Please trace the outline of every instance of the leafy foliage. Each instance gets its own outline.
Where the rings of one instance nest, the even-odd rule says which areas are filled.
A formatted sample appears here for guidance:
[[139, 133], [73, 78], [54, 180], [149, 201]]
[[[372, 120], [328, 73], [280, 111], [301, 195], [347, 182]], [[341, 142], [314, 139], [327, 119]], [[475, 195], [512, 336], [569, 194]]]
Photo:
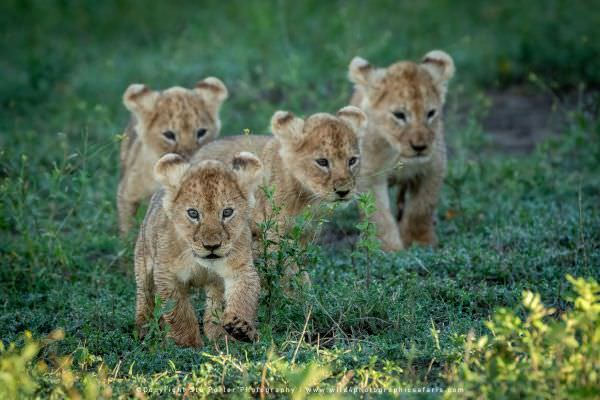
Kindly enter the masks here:
[[262, 301], [267, 304], [266, 315], [266, 322], [271, 321], [273, 310], [288, 298], [285, 293], [293, 289], [299, 289], [302, 285], [302, 275], [317, 262], [317, 250], [310, 240], [310, 232], [320, 228], [324, 221], [316, 217], [314, 210], [310, 207], [300, 216], [291, 219], [281, 218], [282, 205], [276, 203], [274, 195], [275, 187], [262, 187], [270, 211], [263, 222], [259, 223], [259, 237], [256, 245], [260, 247], [260, 256], [256, 263], [261, 279], [263, 292]]
[[[60, 330], [55, 330], [46, 338], [40, 341], [33, 338], [31, 332], [27, 331], [23, 334], [23, 342], [20, 347], [15, 343], [10, 343], [7, 349], [0, 341], [0, 397], [4, 399], [18, 399], [42, 394], [48, 398], [90, 399], [111, 398], [112, 391], [106, 379], [106, 368], [100, 365], [96, 373], [81, 373], [72, 371], [73, 356], [58, 356], [52, 350], [52, 345], [57, 341], [64, 340], [64, 332]], [[77, 361], [81, 370], [85, 371], [88, 364], [102, 361], [101, 357], [90, 354], [88, 350], [82, 347], [76, 351]], [[42, 349], [47, 353], [44, 358], [36, 362], [36, 358]], [[45, 360], [50, 361], [49, 365]]]
[[376, 210], [374, 194], [371, 192], [360, 193], [358, 200], [358, 207], [363, 218], [356, 226], [359, 232], [359, 240], [356, 246], [356, 250], [353, 254], [365, 268], [366, 275], [365, 280], [366, 287], [369, 287], [371, 282], [371, 266], [381, 260], [381, 250], [379, 241], [376, 236], [376, 228], [374, 223], [371, 218]]
[[543, 305], [539, 294], [524, 290], [522, 303], [526, 316], [521, 318], [516, 311], [504, 308], [497, 311], [492, 320], [485, 324], [491, 332], [491, 336], [485, 335], [476, 340], [470, 337], [465, 346], [465, 361], [450, 374], [450, 380], [466, 390], [457, 397], [497, 399], [512, 398], [567, 399], [585, 399], [597, 396], [600, 384], [600, 286], [594, 279], [567, 277], [577, 295], [569, 298], [574, 308], [563, 313], [559, 319], [549, 318], [558, 311]]

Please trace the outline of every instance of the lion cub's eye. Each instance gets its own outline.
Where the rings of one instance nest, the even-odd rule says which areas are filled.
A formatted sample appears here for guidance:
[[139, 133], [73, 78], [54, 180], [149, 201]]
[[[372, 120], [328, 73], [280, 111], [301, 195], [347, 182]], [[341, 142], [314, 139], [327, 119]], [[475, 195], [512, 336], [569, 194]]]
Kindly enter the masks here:
[[197, 138], [199, 139], [201, 138], [206, 134], [207, 130], [207, 129], [202, 128], [197, 130]]
[[316, 162], [319, 166], [324, 167], [328, 167], [329, 165], [329, 163], [327, 159], [321, 158], [322, 159], [317, 159]]
[[434, 109], [432, 109], [428, 111], [427, 115], [427, 119], [431, 119], [435, 116], [436, 112], [436, 110]]
[[351, 157], [348, 162], [348, 165], [351, 166], [355, 165], [357, 163], [358, 159], [357, 157]]
[[195, 209], [191, 208], [187, 210], [188, 217], [194, 220], [198, 220], [199, 218], [199, 212]]
[[397, 111], [393, 112], [394, 117], [397, 118], [397, 119], [405, 122], [406, 120], [406, 114], [404, 112], [400, 111]]
[[227, 218], [232, 216], [234, 212], [234, 210], [233, 209], [228, 207], [229, 208], [225, 208], [222, 213], [223, 218]]
[[163, 135], [166, 139], [170, 141], [174, 141], [176, 140], [176, 136], [174, 132], [170, 130], [163, 132]]

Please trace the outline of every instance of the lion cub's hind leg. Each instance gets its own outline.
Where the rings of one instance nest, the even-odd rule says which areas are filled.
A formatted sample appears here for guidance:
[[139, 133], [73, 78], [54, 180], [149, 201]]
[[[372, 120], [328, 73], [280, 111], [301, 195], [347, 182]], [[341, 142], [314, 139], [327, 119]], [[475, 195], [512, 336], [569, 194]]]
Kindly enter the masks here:
[[135, 249], [134, 258], [136, 286], [136, 302], [135, 323], [138, 335], [142, 340], [147, 333], [147, 324], [152, 315], [155, 306], [154, 297], [154, 287], [151, 264], [147, 263], [147, 251], [141, 234], [137, 240]]
[[122, 179], [118, 186], [117, 199], [117, 205], [119, 224], [119, 230], [121, 238], [125, 238], [131, 229], [133, 224], [133, 220], [139, 206], [139, 201], [133, 200], [130, 198], [126, 180]]
[[146, 188], [140, 186], [141, 177], [134, 175], [136, 174], [132, 172], [124, 175], [119, 184], [117, 194], [117, 205], [119, 224], [119, 229], [121, 238], [126, 238], [128, 233], [132, 228], [137, 211], [141, 202], [150, 196], [154, 187]]

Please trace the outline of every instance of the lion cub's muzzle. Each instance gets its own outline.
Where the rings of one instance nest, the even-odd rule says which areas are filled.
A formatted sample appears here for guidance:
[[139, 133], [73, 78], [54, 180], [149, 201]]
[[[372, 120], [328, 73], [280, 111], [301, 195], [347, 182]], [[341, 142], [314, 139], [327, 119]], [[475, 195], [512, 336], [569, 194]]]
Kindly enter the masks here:
[[201, 242], [197, 243], [193, 251], [194, 257], [204, 260], [216, 260], [224, 258], [229, 255], [229, 251], [226, 245], [225, 247], [222, 242]]
[[352, 179], [340, 179], [342, 180], [335, 181], [333, 191], [332, 197], [332, 201], [337, 202], [345, 202], [351, 200], [353, 197], [353, 190], [355, 185]]
[[203, 242], [202, 245], [205, 250], [209, 252], [204, 258], [207, 259], [217, 259], [223, 257], [219, 254], [215, 252], [221, 248], [222, 242], [217, 243], [213, 244], [207, 244]]
[[433, 143], [435, 136], [435, 132], [430, 129], [427, 128], [423, 129], [419, 129], [409, 132], [408, 141], [408, 145], [405, 146], [407, 150], [408, 156], [417, 158], [422, 157], [428, 157], [431, 153]]

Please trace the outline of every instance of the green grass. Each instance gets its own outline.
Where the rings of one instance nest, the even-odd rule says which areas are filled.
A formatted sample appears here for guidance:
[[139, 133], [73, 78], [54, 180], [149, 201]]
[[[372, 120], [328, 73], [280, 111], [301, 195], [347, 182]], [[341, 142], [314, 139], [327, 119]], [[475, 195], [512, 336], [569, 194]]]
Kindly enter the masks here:
[[[563, 298], [568, 289], [565, 274], [600, 279], [600, 122], [594, 97], [592, 109], [570, 110], [562, 135], [539, 145], [531, 156], [498, 155], [480, 123], [482, 115], [495, 110], [477, 106], [486, 90], [526, 82], [532, 72], [551, 90], [599, 86], [600, 76], [595, 61], [600, 57], [600, 9], [582, 1], [505, 2], [501, 5], [473, 5], [470, 1], [410, 2], [220, 2], [66, 1], [4, 1], [0, 7], [1, 36], [0, 97], [0, 334], [3, 343], [24, 343], [20, 333], [29, 329], [38, 340], [60, 326], [66, 338], [44, 345], [35, 360], [47, 362], [51, 370], [38, 376], [40, 396], [56, 389], [56, 355], [73, 355], [73, 373], [111, 377], [113, 394], [134, 394], [137, 386], [151, 388], [185, 386], [212, 387], [259, 386], [266, 372], [267, 386], [280, 387], [323, 379], [322, 387], [333, 387], [346, 376], [348, 387], [445, 386], [444, 371], [461, 360], [467, 332], [487, 333], [484, 323], [498, 306], [518, 307], [523, 289], [540, 293], [544, 303], [562, 312], [568, 307]], [[357, 262], [349, 245], [320, 244], [320, 256], [310, 272], [314, 287], [296, 300], [279, 299], [270, 324], [260, 324], [261, 341], [255, 345], [231, 343], [194, 350], [140, 342], [133, 334], [134, 284], [131, 259], [132, 243], [118, 240], [114, 198], [118, 179], [118, 137], [127, 122], [127, 114], [119, 99], [129, 83], [142, 82], [156, 88], [191, 84], [208, 75], [217, 75], [228, 85], [231, 95], [222, 112], [223, 133], [264, 132], [272, 112], [283, 108], [301, 114], [336, 110], [347, 103], [351, 90], [345, 74], [351, 57], [359, 54], [382, 66], [401, 58], [417, 58], [432, 48], [442, 48], [454, 56], [458, 73], [450, 88], [447, 135], [452, 150], [448, 177], [438, 212], [439, 249], [418, 248], [377, 258], [368, 290], [365, 284], [365, 266]], [[336, 234], [356, 235], [357, 209], [347, 209], [330, 226]], [[458, 118], [455, 112], [471, 106], [466, 118]], [[260, 307], [259, 320], [264, 320], [265, 306]]]

